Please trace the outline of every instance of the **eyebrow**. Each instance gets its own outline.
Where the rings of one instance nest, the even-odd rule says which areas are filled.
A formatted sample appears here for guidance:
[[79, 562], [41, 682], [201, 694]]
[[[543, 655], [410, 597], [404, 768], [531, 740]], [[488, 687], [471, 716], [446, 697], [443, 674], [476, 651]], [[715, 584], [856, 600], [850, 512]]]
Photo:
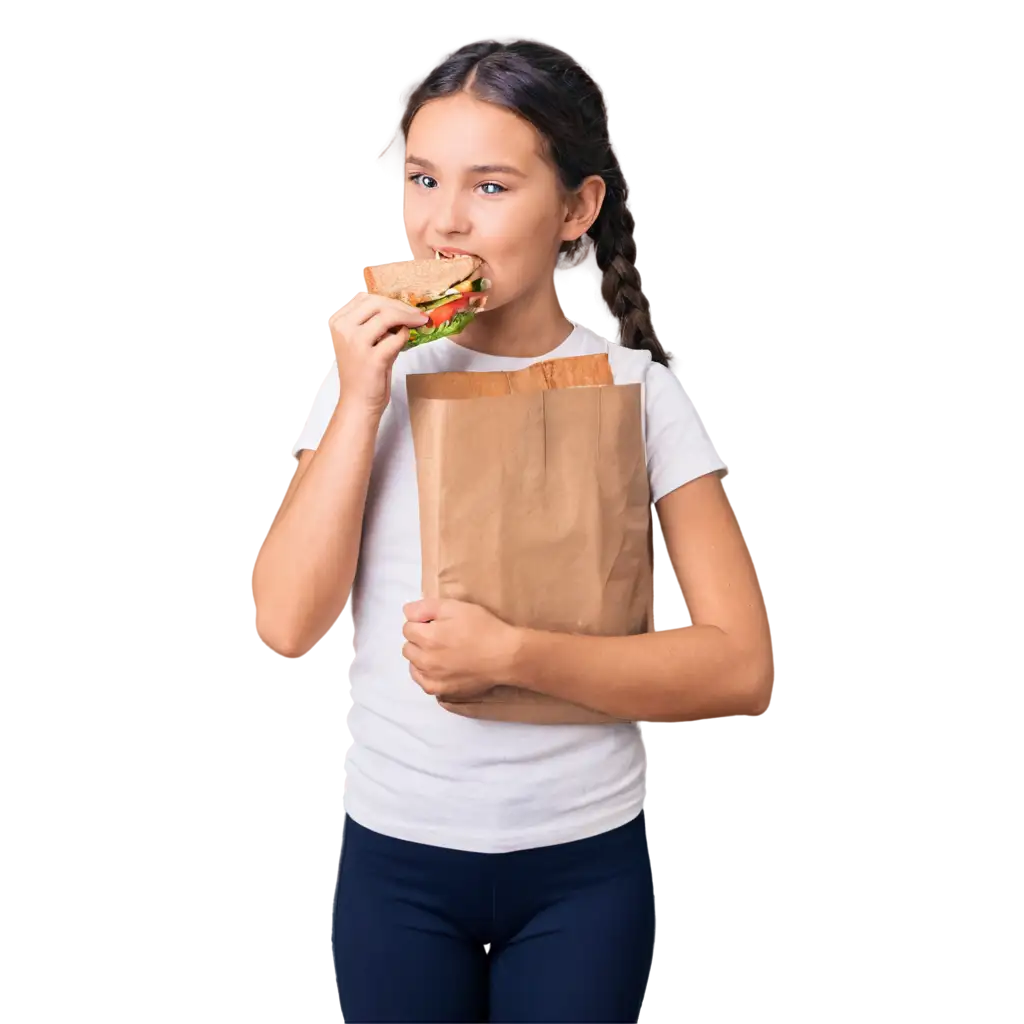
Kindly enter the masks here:
[[[496, 173], [511, 174], [526, 178], [526, 174], [514, 166], [502, 164], [480, 164], [471, 166], [468, 170], [473, 173]], [[437, 168], [432, 162], [427, 159], [409, 155], [406, 159], [407, 164], [418, 166], [436, 172]]]

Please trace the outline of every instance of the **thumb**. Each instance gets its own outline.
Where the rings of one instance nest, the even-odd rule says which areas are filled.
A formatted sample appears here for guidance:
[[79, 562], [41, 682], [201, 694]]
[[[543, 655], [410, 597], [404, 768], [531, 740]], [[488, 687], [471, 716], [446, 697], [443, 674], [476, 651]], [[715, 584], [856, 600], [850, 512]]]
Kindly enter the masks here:
[[407, 620], [413, 622], [428, 622], [438, 618], [441, 604], [440, 599], [434, 598], [423, 598], [403, 605], [403, 611]]

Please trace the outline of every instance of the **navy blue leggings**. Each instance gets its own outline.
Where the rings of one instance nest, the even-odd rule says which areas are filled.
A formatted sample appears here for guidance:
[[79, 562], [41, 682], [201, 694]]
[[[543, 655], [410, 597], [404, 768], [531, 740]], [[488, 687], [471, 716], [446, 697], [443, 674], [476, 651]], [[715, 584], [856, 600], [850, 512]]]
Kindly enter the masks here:
[[365, 828], [346, 815], [333, 913], [332, 944], [341, 1010], [347, 1024], [374, 1022], [637, 1022], [652, 962], [655, 928], [654, 894], [643, 810], [631, 822], [597, 836], [551, 846], [496, 854], [460, 851], [391, 838]]

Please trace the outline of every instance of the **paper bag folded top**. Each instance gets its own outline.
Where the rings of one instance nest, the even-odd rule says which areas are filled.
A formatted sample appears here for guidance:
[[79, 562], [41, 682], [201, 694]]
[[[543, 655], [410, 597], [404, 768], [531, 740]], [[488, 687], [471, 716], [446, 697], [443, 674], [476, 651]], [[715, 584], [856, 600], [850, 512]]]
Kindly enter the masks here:
[[[639, 384], [615, 385], [606, 353], [538, 362], [518, 371], [409, 374], [407, 388], [417, 467], [424, 596], [451, 597], [479, 604], [511, 624], [539, 629], [597, 635], [627, 635], [653, 630], [652, 525]], [[470, 701], [439, 701], [447, 710], [469, 717], [542, 724], [592, 724], [622, 721], [599, 711], [522, 688], [501, 685]]]
[[517, 371], [453, 371], [425, 374], [409, 374], [406, 379], [409, 401], [425, 398], [454, 399], [508, 395], [584, 386], [613, 385], [614, 381], [607, 353], [542, 361]]

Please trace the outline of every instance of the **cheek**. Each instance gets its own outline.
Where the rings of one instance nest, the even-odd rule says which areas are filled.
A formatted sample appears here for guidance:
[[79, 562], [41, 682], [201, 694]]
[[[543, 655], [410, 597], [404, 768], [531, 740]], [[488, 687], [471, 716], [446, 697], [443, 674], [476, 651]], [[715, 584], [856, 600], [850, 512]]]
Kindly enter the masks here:
[[406, 233], [410, 242], [417, 239], [425, 239], [429, 233], [429, 211], [428, 204], [414, 191], [407, 189], [404, 194], [403, 201], [403, 219]]
[[552, 251], [557, 248], [557, 227], [554, 213], [532, 204], [510, 204], [497, 211], [479, 226], [485, 230], [481, 232], [481, 248], [485, 253], [497, 279], [496, 285], [506, 295], [517, 291], [542, 273], [546, 274]]

